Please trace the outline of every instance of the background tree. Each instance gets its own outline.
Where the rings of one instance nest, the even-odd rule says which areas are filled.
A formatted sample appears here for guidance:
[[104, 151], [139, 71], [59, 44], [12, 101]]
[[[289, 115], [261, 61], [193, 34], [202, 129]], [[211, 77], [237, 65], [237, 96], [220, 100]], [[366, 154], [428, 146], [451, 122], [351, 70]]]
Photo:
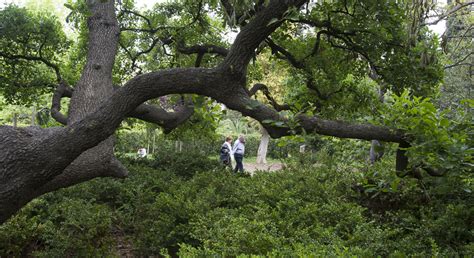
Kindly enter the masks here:
[[[449, 1], [446, 10], [440, 16], [446, 18], [446, 30], [442, 37], [442, 47], [446, 54], [447, 63], [444, 67], [446, 75], [444, 84], [441, 90], [442, 94], [440, 98], [440, 105], [445, 108], [458, 103], [463, 99], [473, 99], [473, 94], [472, 90], [474, 82], [473, 75], [474, 53], [472, 49], [474, 48], [472, 39], [474, 36], [474, 14], [473, 10], [474, 2], [470, 1], [460, 3]], [[432, 23], [441, 21], [439, 18]]]

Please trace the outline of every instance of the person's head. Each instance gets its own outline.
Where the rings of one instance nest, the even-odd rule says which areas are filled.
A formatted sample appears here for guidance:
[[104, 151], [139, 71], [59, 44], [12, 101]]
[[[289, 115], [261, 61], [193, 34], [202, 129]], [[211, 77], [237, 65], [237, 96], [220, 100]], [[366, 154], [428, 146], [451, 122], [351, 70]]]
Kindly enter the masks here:
[[225, 141], [231, 143], [232, 141], [232, 137], [231, 136], [227, 136], [225, 139]]
[[239, 140], [241, 143], [245, 143], [245, 139], [243, 135], [241, 135], [239, 136]]

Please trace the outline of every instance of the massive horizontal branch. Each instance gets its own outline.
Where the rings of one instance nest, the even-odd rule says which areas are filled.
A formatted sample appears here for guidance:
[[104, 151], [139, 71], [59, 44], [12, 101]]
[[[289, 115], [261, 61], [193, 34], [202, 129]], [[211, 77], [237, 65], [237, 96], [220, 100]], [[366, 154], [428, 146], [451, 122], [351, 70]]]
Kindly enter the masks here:
[[[162, 127], [167, 134], [186, 121], [194, 112], [194, 108], [192, 102], [187, 102], [177, 107], [173, 112], [169, 112], [158, 106], [146, 104], [142, 104], [130, 113], [130, 117], [136, 118], [148, 122], [156, 124]], [[67, 117], [60, 112], [61, 108], [61, 99], [64, 97], [72, 97], [74, 90], [65, 81], [61, 81], [53, 95], [51, 110], [51, 116], [58, 122], [64, 125], [67, 125]], [[115, 90], [119, 89], [118, 85]]]
[[162, 108], [154, 105], [142, 104], [132, 111], [129, 116], [135, 118], [148, 122], [156, 124], [162, 127], [165, 133], [168, 133], [183, 123], [193, 115], [194, 111], [194, 107], [191, 102], [178, 106], [173, 112], [168, 112]]
[[327, 120], [316, 117], [309, 117], [301, 114], [298, 119], [306, 132], [312, 132], [323, 135], [334, 136], [340, 138], [347, 138], [369, 140], [376, 140], [388, 142], [404, 142], [406, 137], [402, 132], [385, 127], [368, 124], [355, 124], [342, 121]]
[[215, 54], [225, 57], [228, 54], [229, 50], [223, 47], [218, 46], [209, 44], [203, 45], [201, 45], [185, 46], [184, 43], [180, 43], [182, 44], [178, 44], [178, 50], [180, 53], [187, 54], [206, 54], [204, 53]]

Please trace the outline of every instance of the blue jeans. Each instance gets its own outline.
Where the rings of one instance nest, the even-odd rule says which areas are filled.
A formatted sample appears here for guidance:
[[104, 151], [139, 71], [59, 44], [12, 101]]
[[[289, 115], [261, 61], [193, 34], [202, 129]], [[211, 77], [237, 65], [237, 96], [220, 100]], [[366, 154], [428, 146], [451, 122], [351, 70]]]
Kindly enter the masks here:
[[244, 172], [243, 163], [243, 155], [241, 154], [234, 154], [234, 157], [236, 162], [236, 166], [234, 170], [234, 173], [238, 173], [236, 172], [239, 171], [242, 173]]

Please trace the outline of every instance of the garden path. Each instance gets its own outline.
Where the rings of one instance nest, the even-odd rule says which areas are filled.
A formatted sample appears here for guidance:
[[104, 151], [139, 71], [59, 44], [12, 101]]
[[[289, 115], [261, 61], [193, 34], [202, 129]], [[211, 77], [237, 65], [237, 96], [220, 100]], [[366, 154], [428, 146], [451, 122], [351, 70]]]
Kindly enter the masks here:
[[280, 170], [283, 168], [283, 164], [281, 163], [274, 163], [262, 164], [252, 163], [254, 162], [246, 163], [244, 159], [244, 170], [250, 172], [252, 175], [255, 171], [259, 170], [266, 171], [275, 171]]

